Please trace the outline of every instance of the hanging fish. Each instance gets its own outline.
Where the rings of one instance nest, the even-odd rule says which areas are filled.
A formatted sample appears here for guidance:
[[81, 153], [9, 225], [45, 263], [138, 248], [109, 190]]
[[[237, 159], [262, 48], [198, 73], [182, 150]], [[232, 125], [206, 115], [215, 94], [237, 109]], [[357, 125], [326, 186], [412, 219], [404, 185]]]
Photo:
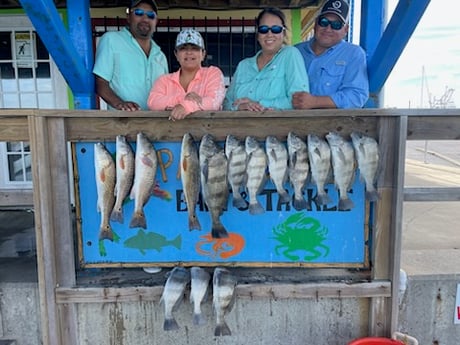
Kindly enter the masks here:
[[207, 295], [210, 278], [210, 274], [204, 269], [199, 267], [191, 267], [191, 284], [190, 301], [193, 305], [193, 324], [201, 326], [207, 323], [206, 317], [202, 314], [201, 307], [202, 302], [206, 299]]
[[355, 172], [355, 161], [354, 150], [351, 142], [347, 140], [339, 134], [335, 132], [331, 132], [325, 135], [331, 149], [332, 165], [335, 184], [339, 191], [339, 198], [338, 209], [343, 211], [352, 209], [354, 205], [353, 201], [349, 198], [348, 193], [353, 183]]
[[370, 201], [377, 201], [379, 198], [375, 185], [377, 172], [379, 164], [379, 149], [377, 141], [371, 137], [358, 132], [352, 132], [351, 135], [352, 142], [358, 164], [361, 179], [364, 180], [366, 189], [365, 194], [365, 198]]
[[224, 336], [231, 335], [231, 331], [225, 320], [225, 315], [231, 311], [235, 302], [235, 287], [237, 283], [237, 279], [228, 269], [217, 267], [214, 272], [213, 279], [213, 307], [216, 318], [216, 325], [214, 333], [215, 336]]
[[246, 166], [247, 168], [247, 156], [244, 143], [231, 134], [226, 136], [225, 152], [228, 163], [228, 181], [232, 189], [233, 200], [232, 205], [237, 208], [247, 208], [247, 202], [242, 198], [241, 191], [245, 186], [247, 179]]
[[200, 168], [197, 148], [194, 139], [190, 133], [186, 133], [183, 137], [181, 148], [180, 164], [181, 174], [181, 178], [188, 214], [188, 222], [189, 230], [201, 230], [201, 226], [195, 210], [199, 199], [200, 187]]
[[129, 226], [130, 228], [139, 227], [146, 229], [147, 227], [145, 215], [144, 211], [144, 207], [152, 194], [155, 184], [155, 177], [157, 169], [157, 154], [152, 144], [143, 133], [138, 133], [137, 135], [135, 161], [135, 170], [134, 183], [129, 197], [134, 200], [134, 212]]
[[308, 179], [309, 171], [308, 152], [306, 142], [293, 132], [289, 132], [287, 139], [289, 159], [288, 167], [289, 165], [289, 180], [294, 190], [293, 207], [298, 211], [304, 210], [308, 208], [308, 205], [304, 197], [303, 192]]
[[314, 134], [309, 134], [307, 140], [308, 154], [310, 165], [310, 169], [313, 183], [315, 183], [317, 190], [317, 194], [314, 200], [319, 205], [326, 205], [332, 202], [332, 200], [325, 190], [325, 185], [328, 180], [331, 179], [332, 172], [331, 161], [331, 150], [326, 140]]
[[245, 149], [248, 156], [247, 167], [247, 174], [248, 176], [246, 186], [249, 196], [249, 213], [253, 215], [261, 214], [265, 212], [264, 208], [258, 200], [257, 196], [261, 191], [265, 185], [266, 179], [267, 159], [266, 154], [256, 139], [249, 135], [245, 140]]
[[97, 211], [101, 213], [101, 218], [99, 234], [99, 240], [110, 239], [108, 240], [113, 240], [113, 234], [109, 219], [115, 202], [114, 189], [115, 188], [116, 172], [115, 164], [111, 154], [107, 149], [103, 143], [96, 143], [94, 146], [94, 154], [95, 176], [97, 192]]
[[279, 196], [279, 203], [287, 203], [290, 201], [290, 197], [285, 188], [285, 184], [288, 179], [288, 152], [285, 145], [281, 142], [274, 136], [270, 135], [266, 137], [266, 150], [268, 161], [268, 165], [269, 173], [270, 177], [274, 184], [276, 189]]
[[190, 281], [190, 274], [189, 270], [183, 267], [175, 267], [170, 272], [164, 287], [160, 302], [164, 307], [164, 320], [163, 329], [167, 331], [179, 329], [179, 326], [175, 318], [174, 319], [173, 311], [177, 309], [183, 299], [185, 290], [187, 285]]
[[114, 207], [111, 214], [111, 220], [121, 223], [124, 223], [123, 207], [123, 203], [125, 199], [129, 194], [132, 187], [134, 176], [134, 153], [125, 136], [119, 135], [116, 138], [116, 178], [115, 193], [116, 199]]
[[204, 200], [210, 212], [212, 225], [211, 233], [213, 238], [221, 238], [228, 237], [228, 233], [221, 221], [220, 217], [227, 206], [228, 197], [227, 166], [227, 159], [225, 155], [224, 150], [217, 145], [213, 137], [209, 134], [205, 134], [202, 139], [200, 144], [199, 153], [202, 192]]

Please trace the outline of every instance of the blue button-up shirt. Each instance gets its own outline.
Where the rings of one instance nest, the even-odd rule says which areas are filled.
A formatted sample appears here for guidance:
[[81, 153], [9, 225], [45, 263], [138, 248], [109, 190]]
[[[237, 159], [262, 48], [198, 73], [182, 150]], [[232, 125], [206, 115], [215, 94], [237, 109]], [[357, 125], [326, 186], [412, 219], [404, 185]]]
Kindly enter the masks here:
[[294, 46], [299, 49], [304, 59], [309, 78], [311, 94], [317, 96], [330, 96], [338, 108], [360, 108], [364, 106], [369, 96], [369, 86], [366, 57], [364, 50], [360, 46], [344, 41], [342, 41], [327, 50], [319, 56], [315, 55], [311, 47], [314, 37], [310, 40], [298, 44]]

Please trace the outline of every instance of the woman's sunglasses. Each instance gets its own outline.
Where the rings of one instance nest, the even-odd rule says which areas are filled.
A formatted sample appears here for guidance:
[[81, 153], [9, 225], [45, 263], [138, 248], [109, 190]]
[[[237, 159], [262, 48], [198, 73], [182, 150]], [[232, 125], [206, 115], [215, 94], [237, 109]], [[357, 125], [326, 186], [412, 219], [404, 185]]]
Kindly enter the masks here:
[[283, 26], [275, 25], [270, 27], [266, 25], [262, 25], [258, 27], [258, 33], [262, 34], [266, 34], [270, 31], [274, 34], [279, 34], [284, 31], [285, 28]]
[[133, 13], [137, 16], [141, 17], [145, 14], [148, 18], [152, 20], [156, 18], [156, 13], [153, 11], [146, 11], [142, 9], [137, 8], [133, 10], [130, 11]]
[[318, 25], [325, 28], [329, 26], [330, 25], [333, 30], [341, 30], [344, 25], [344, 23], [340, 21], [331, 21], [324, 17], [323, 17], [318, 20]]

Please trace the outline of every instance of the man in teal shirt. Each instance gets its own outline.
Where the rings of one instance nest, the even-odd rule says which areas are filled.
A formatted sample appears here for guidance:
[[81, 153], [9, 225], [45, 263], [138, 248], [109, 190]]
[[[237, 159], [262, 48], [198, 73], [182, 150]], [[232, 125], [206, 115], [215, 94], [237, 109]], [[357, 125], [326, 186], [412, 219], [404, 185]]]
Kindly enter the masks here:
[[98, 43], [93, 71], [96, 78], [96, 92], [108, 105], [110, 109], [114, 109], [127, 111], [148, 110], [147, 103], [149, 92], [155, 80], [161, 75], [168, 73], [168, 66], [166, 57], [157, 44], [153, 41], [152, 36], [157, 24], [158, 7], [153, 0], [131, 1], [127, 16], [128, 26], [117, 32], [108, 32], [103, 35]]

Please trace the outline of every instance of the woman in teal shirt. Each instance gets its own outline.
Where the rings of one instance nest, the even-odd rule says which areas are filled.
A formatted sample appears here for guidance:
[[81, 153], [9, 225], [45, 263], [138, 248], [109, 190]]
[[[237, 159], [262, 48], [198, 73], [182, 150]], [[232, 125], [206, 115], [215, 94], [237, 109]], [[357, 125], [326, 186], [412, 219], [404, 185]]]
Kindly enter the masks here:
[[226, 94], [224, 105], [224, 110], [247, 110], [252, 111], [275, 110], [284, 110], [293, 109], [292, 102], [292, 94], [298, 91], [309, 91], [309, 82], [303, 59], [297, 48], [283, 44], [286, 34], [285, 16], [282, 11], [276, 8], [266, 8], [259, 13], [256, 21], [257, 27], [257, 38], [261, 48], [255, 56], [242, 60], [238, 65]]

